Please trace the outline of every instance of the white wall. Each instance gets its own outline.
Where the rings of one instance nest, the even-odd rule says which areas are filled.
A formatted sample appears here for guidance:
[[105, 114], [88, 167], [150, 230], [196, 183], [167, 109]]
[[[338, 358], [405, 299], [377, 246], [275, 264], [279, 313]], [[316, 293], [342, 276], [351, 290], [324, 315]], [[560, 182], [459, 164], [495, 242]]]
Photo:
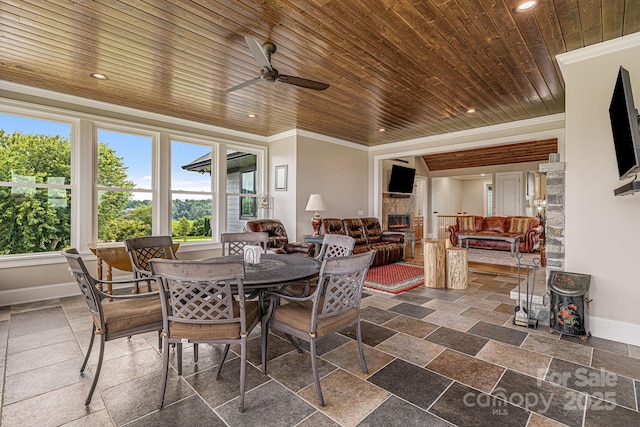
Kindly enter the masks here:
[[636, 106], [640, 106], [640, 32], [617, 40], [560, 56], [558, 61], [565, 64], [563, 72], [566, 83], [566, 190], [565, 271], [592, 274], [591, 291], [590, 328], [593, 335], [640, 345], [640, 311], [637, 306], [640, 301], [639, 257], [640, 249], [640, 194], [615, 198], [613, 190], [621, 185], [618, 176], [608, 110], [619, 66], [624, 66], [630, 73]]
[[300, 133], [297, 139], [297, 201], [296, 205], [297, 221], [296, 235], [289, 233], [290, 238], [296, 237], [298, 241], [302, 241], [304, 235], [312, 234], [311, 218], [314, 212], [304, 211], [310, 194], [319, 193], [324, 196], [328, 206], [328, 210], [324, 212], [319, 212], [322, 218], [342, 218], [362, 216], [368, 216], [368, 154], [365, 148], [349, 144], [337, 144], [325, 139], [318, 135], [312, 135], [308, 133]]
[[444, 177], [442, 178], [433, 178], [431, 181], [431, 202], [432, 212], [438, 212], [439, 215], [456, 215], [457, 213], [462, 211], [462, 179]]
[[[288, 134], [280, 138], [276, 138], [269, 143], [269, 159], [268, 163], [269, 173], [269, 192], [273, 196], [274, 200], [273, 218], [279, 219], [283, 224], [287, 232], [289, 239], [293, 242], [296, 235], [296, 227], [297, 223], [296, 212], [297, 170], [297, 149], [296, 136]], [[275, 191], [275, 166], [287, 165], [287, 191]]]
[[486, 177], [475, 179], [468, 179], [462, 180], [462, 211], [475, 215], [483, 216], [484, 211], [484, 207], [486, 187], [487, 184], [492, 182], [490, 175], [488, 178]]

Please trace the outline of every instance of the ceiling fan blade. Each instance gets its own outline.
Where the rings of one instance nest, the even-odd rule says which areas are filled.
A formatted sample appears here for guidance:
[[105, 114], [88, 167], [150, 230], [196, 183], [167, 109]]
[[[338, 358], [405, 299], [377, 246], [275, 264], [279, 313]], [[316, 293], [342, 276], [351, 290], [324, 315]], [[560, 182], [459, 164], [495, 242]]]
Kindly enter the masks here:
[[330, 85], [325, 83], [315, 81], [293, 76], [279, 75], [277, 80], [281, 82], [290, 84], [301, 87], [315, 90], [322, 91], [330, 87]]
[[261, 77], [258, 77], [251, 80], [242, 83], [226, 90], [225, 89], [225, 93], [227, 93], [232, 92], [253, 84], [261, 80]]
[[270, 71], [272, 71], [272, 67], [269, 58], [263, 49], [261, 44], [258, 43], [253, 37], [246, 35], [245, 40], [253, 56], [256, 61], [262, 68], [266, 68]]

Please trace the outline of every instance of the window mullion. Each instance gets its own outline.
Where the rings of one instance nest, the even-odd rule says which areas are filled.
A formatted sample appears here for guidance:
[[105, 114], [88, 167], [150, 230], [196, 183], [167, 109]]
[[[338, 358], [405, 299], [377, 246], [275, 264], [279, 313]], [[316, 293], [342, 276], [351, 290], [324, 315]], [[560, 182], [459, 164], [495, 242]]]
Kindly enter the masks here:
[[162, 235], [172, 235], [172, 206], [171, 183], [171, 145], [170, 136], [166, 133], [161, 133], [156, 144], [154, 144], [154, 160], [152, 166], [154, 201], [153, 216], [153, 234]]

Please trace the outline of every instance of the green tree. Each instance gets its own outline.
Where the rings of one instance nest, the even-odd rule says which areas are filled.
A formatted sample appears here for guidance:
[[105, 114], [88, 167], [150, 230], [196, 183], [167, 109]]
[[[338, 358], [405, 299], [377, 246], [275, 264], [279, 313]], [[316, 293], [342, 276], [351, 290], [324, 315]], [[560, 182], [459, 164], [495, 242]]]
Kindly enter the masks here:
[[[104, 241], [119, 241], [123, 239], [113, 239], [106, 236], [114, 236], [114, 232], [108, 229], [115, 226], [118, 229], [128, 229], [127, 225], [113, 223], [125, 220], [123, 213], [128, 204], [131, 200], [132, 194], [127, 192], [101, 191], [98, 197], [98, 232], [99, 240]], [[98, 185], [107, 187], [134, 188], [134, 182], [128, 179], [127, 172], [127, 168], [124, 164], [122, 157], [118, 157], [115, 151], [105, 143], [100, 142], [98, 153]], [[151, 234], [139, 231], [144, 234], [138, 234], [126, 237], [136, 237]]]
[[186, 240], [187, 242], [187, 237], [191, 229], [191, 224], [189, 220], [185, 217], [182, 217], [179, 221], [174, 231], [177, 236], [183, 236], [185, 242]]
[[[0, 254], [14, 254], [51, 251], [60, 250], [70, 245], [70, 192], [58, 189], [36, 189], [16, 186], [0, 188]], [[71, 147], [68, 139], [57, 136], [24, 134], [20, 132], [7, 133], [0, 128], [0, 181], [9, 182], [17, 182], [29, 180], [38, 184], [45, 184], [51, 182], [69, 184], [71, 172]], [[131, 196], [127, 193], [119, 192], [103, 192], [99, 196], [99, 236], [109, 236], [108, 240], [122, 240], [116, 236], [128, 235], [129, 236], [150, 234], [143, 223], [141, 228], [139, 222], [130, 220], [133, 223], [118, 223], [125, 220], [123, 212]], [[134, 183], [127, 179], [127, 170], [121, 158], [107, 144], [99, 143], [99, 185], [126, 188], [133, 188]]]
[[192, 226], [192, 235], [201, 236], [211, 236], [211, 221], [209, 217], [201, 217], [194, 220]]
[[[69, 208], [70, 194], [63, 190], [38, 189], [23, 187], [2, 187], [0, 191], [0, 253], [7, 254], [53, 251], [68, 247], [70, 243], [70, 212]], [[59, 136], [30, 135], [19, 132], [8, 134], [0, 128], [0, 181], [10, 182], [19, 181], [26, 176], [33, 182], [43, 184], [54, 178], [67, 184], [70, 182], [70, 161], [71, 151], [69, 141]]]
[[151, 235], [152, 231], [152, 205], [140, 205], [136, 208], [131, 211], [127, 216], [128, 220], [137, 222], [145, 226], [145, 235]]
[[134, 237], [139, 237], [149, 235], [147, 227], [144, 223], [138, 221], [134, 221], [122, 218], [117, 218], [110, 221], [105, 229], [105, 234], [102, 238], [107, 241], [122, 241]]

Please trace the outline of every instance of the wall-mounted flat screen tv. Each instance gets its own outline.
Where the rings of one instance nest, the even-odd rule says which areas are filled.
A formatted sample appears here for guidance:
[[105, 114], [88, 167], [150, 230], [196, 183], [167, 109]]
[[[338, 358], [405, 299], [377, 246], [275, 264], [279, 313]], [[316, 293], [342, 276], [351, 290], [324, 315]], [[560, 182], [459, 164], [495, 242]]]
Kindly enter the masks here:
[[412, 168], [409, 168], [397, 165], [392, 165], [391, 173], [388, 188], [388, 192], [405, 193], [413, 193], [414, 179], [416, 170]]
[[619, 175], [620, 180], [632, 177], [640, 171], [639, 153], [640, 145], [640, 127], [638, 119], [638, 113], [634, 105], [632, 90], [628, 71], [622, 67], [620, 67], [609, 110], [612, 131]]

